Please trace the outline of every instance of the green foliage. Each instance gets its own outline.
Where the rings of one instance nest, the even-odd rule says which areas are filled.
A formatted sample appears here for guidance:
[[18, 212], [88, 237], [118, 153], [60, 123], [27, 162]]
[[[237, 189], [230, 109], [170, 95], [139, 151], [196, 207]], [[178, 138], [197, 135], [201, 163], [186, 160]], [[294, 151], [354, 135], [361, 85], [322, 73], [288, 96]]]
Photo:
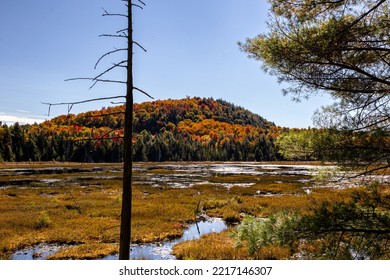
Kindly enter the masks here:
[[281, 212], [266, 219], [258, 219], [252, 216], [246, 216], [232, 236], [236, 239], [236, 246], [241, 247], [245, 242], [248, 247], [248, 254], [252, 255], [261, 248], [270, 245], [286, 246], [291, 244], [295, 238], [294, 225], [297, 221], [297, 216], [290, 213]]
[[291, 131], [284, 133], [278, 138], [277, 143], [279, 147], [279, 153], [287, 159], [313, 159], [327, 161], [337, 162], [345, 167], [358, 169], [358, 171], [369, 172], [388, 168], [388, 157], [390, 145], [390, 137], [389, 132], [379, 129], [372, 131], [358, 131], [327, 129], [309, 129], [311, 130]]
[[286, 159], [297, 160], [320, 159], [316, 155], [316, 148], [313, 139], [316, 133], [316, 130], [301, 130], [303, 131], [298, 131], [284, 132], [277, 140], [277, 144], [279, 148], [279, 153], [283, 155]]
[[236, 228], [238, 230], [231, 235], [236, 239], [236, 247], [242, 247], [244, 242], [247, 242], [248, 250], [248, 255], [253, 255], [255, 252], [268, 238], [267, 234], [265, 230], [266, 226], [265, 222], [261, 220], [258, 220], [254, 217], [250, 216], [246, 216], [240, 225]]
[[246, 217], [234, 234], [238, 247], [246, 242], [249, 249], [249, 254], [253, 254], [262, 247], [269, 245], [276, 245], [289, 248], [294, 257], [312, 259], [357, 259], [361, 258], [378, 259], [386, 259], [390, 258], [388, 245], [390, 238], [390, 195], [387, 188], [373, 185], [362, 191], [355, 191], [350, 200], [345, 200], [326, 202], [317, 205], [311, 214], [298, 215], [289, 213], [279, 213], [272, 216], [268, 219], [257, 219], [253, 217]]
[[389, 168], [389, 103], [390, 84], [388, 79], [390, 75], [389, 58], [390, 42], [388, 38], [390, 27], [389, 16], [390, 11], [387, 0], [342, 1], [278, 0], [271, 0], [271, 16], [269, 22], [269, 31], [240, 44], [243, 51], [251, 57], [261, 61], [265, 70], [269, 73], [278, 77], [279, 81], [284, 82], [290, 86], [283, 90], [285, 94], [292, 94], [296, 101], [320, 93], [327, 92], [336, 100], [334, 104], [323, 108], [315, 114], [314, 121], [316, 126], [329, 129], [322, 131], [317, 136], [315, 131], [306, 131], [294, 135], [290, 134], [280, 139], [281, 153], [290, 158], [317, 158], [345, 163], [359, 167], [366, 164], [368, 170], [376, 170], [379, 164]]
[[350, 98], [361, 93], [378, 94], [388, 91], [389, 87], [388, 80], [389, 73], [388, 60], [388, 49], [389, 45], [388, 36], [389, 24], [388, 20], [389, 8], [385, 0], [343, 1], [296, 1], [270, 0], [272, 7], [269, 22], [270, 31], [252, 39], [241, 45], [242, 49], [252, 57], [261, 60], [266, 70], [275, 75], [282, 81], [293, 85], [285, 91], [291, 93], [300, 98], [324, 90], [329, 91], [333, 96]]

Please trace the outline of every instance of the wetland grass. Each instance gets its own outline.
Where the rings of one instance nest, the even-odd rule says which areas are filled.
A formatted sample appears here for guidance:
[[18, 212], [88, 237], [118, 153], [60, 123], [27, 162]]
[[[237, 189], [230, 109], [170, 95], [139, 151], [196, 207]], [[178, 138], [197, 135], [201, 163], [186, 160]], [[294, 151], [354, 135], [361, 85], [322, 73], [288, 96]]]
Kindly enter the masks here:
[[[4, 190], [0, 190], [0, 249], [0, 256], [5, 259], [9, 253], [21, 248], [41, 243], [77, 244], [100, 246], [104, 244], [119, 242], [120, 206], [118, 202], [119, 189], [120, 183], [118, 187], [113, 185], [93, 190], [83, 189], [79, 187], [68, 187], [64, 192], [60, 191], [55, 197], [43, 196], [39, 195], [42, 190], [32, 189], [11, 189], [17, 196], [11, 197], [3, 194]], [[196, 202], [192, 196], [185, 194], [181, 189], [152, 194], [154, 190], [150, 190], [150, 195], [145, 195], [135, 186], [135, 199], [133, 211], [134, 218], [133, 225], [133, 242], [138, 243], [160, 241], [175, 238], [181, 235], [184, 226], [178, 226], [194, 219], [193, 209]], [[61, 258], [67, 258], [66, 252], [70, 253], [69, 257], [73, 258], [77, 249], [85, 247], [77, 247], [61, 253]], [[68, 195], [70, 190], [73, 196]], [[96, 257], [101, 256], [100, 252]]]
[[288, 259], [290, 254], [288, 249], [276, 246], [267, 246], [262, 248], [252, 255], [248, 254], [247, 244], [241, 247], [237, 247], [235, 244], [235, 240], [231, 237], [232, 230], [228, 230], [220, 233], [214, 233], [203, 236], [198, 240], [184, 242], [176, 245], [173, 249], [173, 253], [177, 259], [184, 260], [249, 260], [253, 259], [262, 260], [279, 260]]
[[[248, 196], [240, 197], [240, 203], [232, 203], [232, 201], [224, 203], [220, 203], [218, 207], [213, 208], [208, 211], [209, 215], [222, 216], [228, 223], [230, 219], [235, 223], [247, 215], [264, 218], [275, 213], [286, 211], [303, 214], [311, 212], [313, 208], [313, 204], [321, 203], [321, 201], [331, 201], [350, 199], [353, 189], [345, 189], [341, 190], [335, 189], [319, 189], [314, 191], [311, 195], [301, 196], [291, 195], [260, 197], [250, 197]], [[235, 247], [235, 240], [232, 236], [233, 229], [230, 230], [219, 233], [215, 233], [203, 236], [198, 240], [188, 241], [175, 245], [173, 249], [173, 253], [178, 259], [189, 260], [249, 260], [253, 259], [260, 260], [282, 260], [295, 258], [288, 248], [276, 245], [268, 245], [260, 248], [252, 254], [248, 254], [248, 244], [244, 243], [242, 247]]]
[[61, 250], [57, 252], [53, 255], [49, 256], [48, 260], [64, 260], [79, 259], [90, 260], [95, 259], [102, 258], [109, 255], [116, 255], [119, 251], [119, 245], [117, 244], [93, 243], [89, 244], [85, 244], [77, 245]]
[[[42, 170], [31, 175], [19, 174], [8, 170], [22, 168], [61, 168], [60, 163], [32, 165], [0, 165], [0, 170], [7, 170], [0, 178], [3, 183], [0, 188], [0, 259], [6, 259], [17, 250], [37, 244], [71, 244], [75, 246], [62, 249], [50, 258], [55, 259], [94, 259], [116, 253], [119, 240], [121, 188], [120, 165], [98, 164], [67, 164], [63, 167], [78, 168], [78, 172], [62, 172], [50, 174]], [[180, 237], [187, 225], [195, 221], [199, 213], [223, 218], [230, 223], [237, 223], [246, 215], [265, 217], [276, 212], [284, 210], [299, 212], [309, 212], [314, 201], [321, 201], [342, 196], [348, 197], [352, 191], [348, 189], [313, 189], [311, 194], [307, 195], [303, 188], [310, 186], [306, 176], [289, 176], [285, 177], [252, 175], [216, 175], [212, 173], [200, 174], [196, 179], [200, 182], [185, 188], [176, 188], [169, 185], [169, 179], [157, 183], [149, 179], [156, 175], [165, 176], [175, 175], [175, 164], [170, 163], [169, 167], [149, 163], [136, 166], [133, 197], [132, 243], [140, 243], [172, 240]], [[227, 232], [206, 235], [199, 240], [176, 245], [174, 252], [179, 259], [249, 259], [245, 249], [235, 248], [233, 240]], [[286, 259], [286, 252], [280, 248], [266, 248], [254, 258]], [[7, 183], [20, 180], [29, 180], [35, 182], [20, 185]], [[185, 164], [177, 165], [180, 169], [180, 177], [186, 172]]]
[[[38, 186], [19, 185], [11, 185], [0, 189], [0, 258], [5, 259], [14, 251], [37, 244], [46, 243], [73, 244], [81, 245], [61, 250], [56, 254], [55, 258], [99, 258], [107, 248], [112, 248], [112, 243], [117, 243], [119, 239], [121, 184], [119, 179], [110, 179], [110, 174], [99, 174], [95, 180], [90, 174], [78, 173], [71, 174], [34, 175], [34, 180], [43, 181], [54, 177], [57, 181], [48, 185], [43, 183]], [[195, 220], [194, 209], [198, 201], [193, 190], [183, 189], [163, 189], [140, 185], [134, 185], [133, 224], [133, 230], [132, 243], [138, 243], [151, 242], [174, 239], [180, 236], [187, 223]], [[14, 181], [26, 176], [16, 174], [7, 179]], [[88, 254], [81, 253], [88, 248]]]

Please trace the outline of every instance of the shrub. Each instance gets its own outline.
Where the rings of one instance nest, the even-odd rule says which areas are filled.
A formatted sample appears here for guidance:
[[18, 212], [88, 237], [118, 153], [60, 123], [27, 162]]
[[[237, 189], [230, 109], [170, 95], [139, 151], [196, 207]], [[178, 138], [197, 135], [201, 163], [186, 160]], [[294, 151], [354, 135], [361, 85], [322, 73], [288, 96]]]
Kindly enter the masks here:
[[265, 219], [261, 219], [251, 216], [246, 216], [233, 235], [236, 241], [236, 246], [241, 247], [245, 242], [248, 247], [248, 254], [253, 255], [261, 248], [270, 245], [274, 245], [287, 247], [292, 245], [295, 233], [294, 228], [294, 224], [296, 224], [298, 218], [296, 215], [289, 213], [282, 212]]

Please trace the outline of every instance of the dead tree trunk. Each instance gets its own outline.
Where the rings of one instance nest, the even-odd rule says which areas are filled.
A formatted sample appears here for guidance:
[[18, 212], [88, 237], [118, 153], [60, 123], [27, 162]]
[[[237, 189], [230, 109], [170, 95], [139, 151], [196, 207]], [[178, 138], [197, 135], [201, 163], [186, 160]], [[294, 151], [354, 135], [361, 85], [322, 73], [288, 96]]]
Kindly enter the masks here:
[[[127, 14], [120, 14], [110, 13], [105, 10], [103, 16], [112, 16], [127, 17], [127, 28], [119, 30], [116, 34], [103, 34], [102, 37], [115, 37], [127, 39], [127, 48], [122, 48], [107, 52], [101, 56], [95, 65], [95, 69], [102, 59], [112, 54], [123, 51], [127, 51], [127, 60], [116, 63], [98, 75], [92, 78], [77, 78], [67, 79], [67, 81], [74, 80], [89, 80], [93, 82], [91, 88], [100, 82], [104, 82], [126, 84], [126, 96], [116, 96], [92, 99], [77, 102], [57, 103], [42, 103], [49, 106], [48, 116], [49, 115], [51, 106], [62, 105], [68, 105], [68, 115], [74, 105], [89, 102], [108, 99], [125, 98], [126, 107], [125, 110], [124, 144], [123, 171], [123, 186], [121, 217], [119, 255], [119, 260], [126, 260], [130, 259], [131, 227], [132, 199], [132, 152], [133, 118], [133, 91], [135, 90], [140, 92], [153, 99], [153, 97], [143, 90], [133, 85], [133, 45], [136, 45], [146, 52], [146, 50], [138, 43], [133, 40], [132, 17], [132, 6], [143, 9], [146, 4], [141, 0], [137, 0], [138, 4], [134, 4], [132, 0], [120, 0], [126, 3], [128, 9]], [[127, 78], [126, 82], [117, 80], [107, 79], [103, 77], [112, 70], [126, 66], [127, 72]]]
[[132, 143], [133, 121], [133, 87], [134, 89], [133, 80], [133, 45], [132, 14], [132, 1], [128, 0], [128, 29], [127, 68], [126, 97], [125, 123], [124, 136], [124, 151], [123, 186], [122, 203], [121, 218], [120, 239], [119, 260], [128, 260], [130, 257], [131, 229], [132, 189]]

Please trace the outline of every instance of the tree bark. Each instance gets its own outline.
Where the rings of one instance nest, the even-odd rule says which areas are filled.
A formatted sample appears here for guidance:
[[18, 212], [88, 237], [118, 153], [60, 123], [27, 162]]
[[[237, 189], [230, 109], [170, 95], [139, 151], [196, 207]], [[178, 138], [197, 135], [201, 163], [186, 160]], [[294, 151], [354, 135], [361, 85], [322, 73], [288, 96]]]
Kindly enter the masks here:
[[120, 239], [119, 260], [130, 260], [131, 228], [132, 190], [132, 142], [133, 120], [133, 76], [132, 70], [133, 60], [132, 15], [132, 1], [128, 0], [128, 44], [127, 55], [128, 59], [127, 66], [126, 99], [125, 121], [124, 138], [124, 153], [123, 176], [123, 184], [122, 205], [121, 220]]

